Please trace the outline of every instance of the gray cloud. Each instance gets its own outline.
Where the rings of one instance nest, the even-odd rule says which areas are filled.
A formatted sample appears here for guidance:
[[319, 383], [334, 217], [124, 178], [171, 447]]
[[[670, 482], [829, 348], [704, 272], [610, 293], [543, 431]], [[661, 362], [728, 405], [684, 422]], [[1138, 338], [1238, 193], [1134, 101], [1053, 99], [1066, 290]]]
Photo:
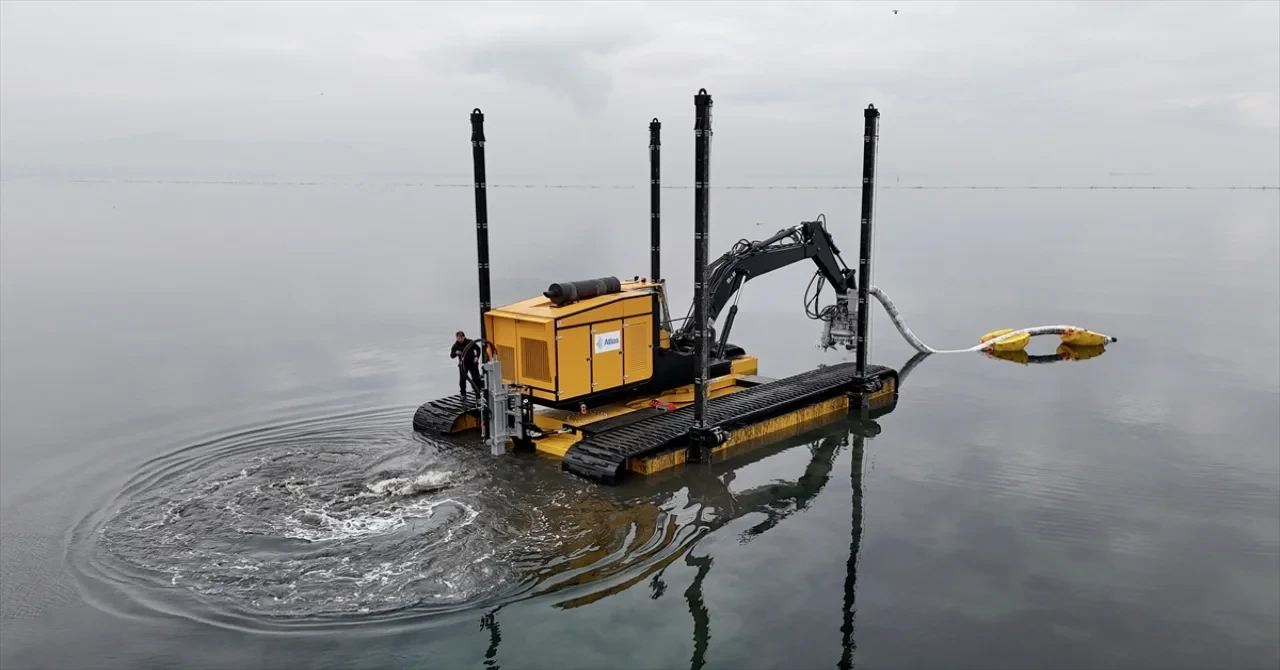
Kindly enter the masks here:
[[[716, 97], [716, 180], [784, 174], [853, 174], [862, 107], [874, 102], [885, 114], [884, 169], [983, 181], [1090, 181], [1113, 172], [1148, 173], [1157, 181], [1272, 183], [1280, 181], [1280, 7], [1272, 3], [740, 3], [679, 3], [433, 3], [351, 4], [5, 3], [0, 31], [0, 153], [8, 164], [43, 153], [32, 146], [165, 132], [196, 140], [375, 143], [418, 157], [424, 171], [467, 173], [467, 113], [479, 105], [492, 120], [495, 176], [536, 173], [549, 180], [642, 181], [645, 126], [654, 115], [665, 121], [671, 179], [690, 179], [692, 95], [704, 86]], [[353, 169], [383, 169], [377, 161]]]
[[570, 100], [578, 111], [585, 114], [596, 114], [606, 107], [615, 82], [615, 76], [610, 60], [624, 50], [642, 44], [651, 37], [641, 30], [607, 26], [570, 30], [529, 31], [450, 48], [454, 53], [429, 52], [426, 56], [434, 64], [460, 61], [462, 73], [495, 75], [514, 87], [539, 87]]

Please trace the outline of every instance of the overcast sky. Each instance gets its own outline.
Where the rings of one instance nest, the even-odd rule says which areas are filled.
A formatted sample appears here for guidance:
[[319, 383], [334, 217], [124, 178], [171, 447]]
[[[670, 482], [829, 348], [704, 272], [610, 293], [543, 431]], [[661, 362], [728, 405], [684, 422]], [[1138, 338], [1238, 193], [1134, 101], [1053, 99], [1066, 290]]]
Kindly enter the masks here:
[[967, 2], [521, 3], [115, 2], [13, 2], [0, 5], [0, 138], [8, 162], [25, 158], [30, 146], [55, 141], [93, 141], [150, 133], [174, 133], [193, 140], [378, 142], [422, 172], [469, 172], [468, 112], [478, 105], [487, 113], [492, 176], [627, 181], [646, 170], [647, 121], [662, 118], [670, 179], [691, 180], [693, 95], [703, 86], [715, 99], [713, 179], [803, 180], [857, 175], [863, 107], [870, 103], [883, 110], [881, 165], [904, 178], [981, 175], [1036, 181], [1137, 172], [1160, 181], [1276, 184], [1280, 179], [1280, 2]]

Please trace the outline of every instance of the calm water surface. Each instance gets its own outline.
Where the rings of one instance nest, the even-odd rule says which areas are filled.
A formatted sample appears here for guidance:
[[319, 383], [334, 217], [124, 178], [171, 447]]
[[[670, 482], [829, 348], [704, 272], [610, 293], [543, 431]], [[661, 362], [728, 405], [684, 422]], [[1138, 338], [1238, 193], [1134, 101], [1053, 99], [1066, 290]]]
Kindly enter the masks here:
[[[875, 282], [894, 299], [915, 332], [934, 347], [964, 347], [989, 330], [1066, 321], [1120, 337], [1100, 358], [1033, 366], [969, 355], [928, 357], [910, 371], [897, 409], [872, 426], [826, 425], [722, 466], [609, 489], [576, 482], [539, 458], [490, 459], [483, 449], [437, 444], [410, 431], [413, 407], [457, 388], [447, 351], [454, 329], [475, 329], [474, 231], [468, 191], [349, 181], [308, 185], [7, 181], [3, 183], [0, 472], [0, 666], [7, 668], [452, 667], [563, 668], [1026, 667], [1275, 668], [1280, 662], [1280, 198], [1275, 192], [966, 192], [883, 190], [879, 201]], [[554, 281], [647, 273], [647, 192], [494, 189], [490, 198], [496, 301], [524, 298]], [[805, 318], [801, 297], [813, 267], [793, 267], [746, 285], [734, 340], [761, 357], [761, 374], [782, 376], [842, 357], [814, 349], [819, 327]], [[713, 253], [823, 212], [850, 261], [856, 254], [856, 191], [720, 191], [713, 196]], [[691, 191], [666, 193], [666, 263], [679, 305], [689, 300]], [[875, 314], [873, 361], [899, 368], [913, 355], [880, 310]]]

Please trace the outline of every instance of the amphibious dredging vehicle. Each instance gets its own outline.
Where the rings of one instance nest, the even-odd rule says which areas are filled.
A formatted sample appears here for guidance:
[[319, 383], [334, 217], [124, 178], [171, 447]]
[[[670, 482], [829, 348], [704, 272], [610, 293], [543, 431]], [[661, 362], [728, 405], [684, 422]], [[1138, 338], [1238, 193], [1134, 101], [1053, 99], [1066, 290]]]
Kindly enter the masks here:
[[[514, 447], [561, 459], [562, 470], [609, 485], [625, 473], [649, 475], [690, 463], [717, 461], [802, 429], [803, 425], [856, 411], [858, 420], [868, 421], [893, 410], [898, 400], [899, 371], [868, 363], [869, 298], [879, 299], [900, 332], [921, 354], [981, 351], [997, 356], [1020, 355], [1032, 335], [1059, 334], [1065, 346], [1099, 347], [1115, 338], [1072, 326], [1051, 326], [991, 332], [970, 349], [942, 351], [927, 347], [904, 326], [890, 300], [867, 280], [870, 275], [879, 111], [871, 104], [864, 111], [860, 236], [856, 269], [846, 266], [822, 215], [758, 241], [740, 241], [714, 261], [708, 261], [712, 98], [703, 88], [695, 96], [694, 296], [686, 317], [672, 320], [660, 260], [660, 120], [650, 122], [651, 267], [648, 276], [622, 280], [615, 276], [551, 284], [541, 295], [498, 307], [491, 306], [484, 123], [482, 110], [471, 112], [479, 289], [480, 335], [471, 345], [479, 348], [482, 376], [477, 401], [463, 393], [424, 403], [415, 413], [412, 426], [420, 433], [445, 436], [478, 430], [496, 456]], [[729, 340], [738, 307], [735, 299], [746, 281], [808, 259], [817, 266], [804, 304], [807, 316], [822, 323], [821, 347], [852, 350], [855, 359], [778, 378], [760, 376], [757, 358]], [[818, 307], [825, 283], [834, 288], [834, 303]], [[724, 322], [717, 335], [714, 325], [727, 306]]]
[[[482, 378], [478, 401], [460, 393], [423, 404], [414, 415], [413, 427], [426, 435], [452, 435], [478, 429], [496, 455], [517, 447], [561, 459], [563, 470], [601, 483], [613, 483], [625, 472], [647, 475], [688, 463], [724, 458], [738, 445], [793, 433], [799, 425], [854, 408], [870, 419], [892, 410], [897, 400], [897, 373], [892, 369], [867, 363], [868, 285], [855, 277], [869, 276], [878, 112], [872, 105], [865, 110], [861, 237], [857, 271], [845, 265], [822, 217], [783, 230], [763, 241], [738, 243], [712, 263], [708, 262], [712, 97], [703, 89], [695, 95], [694, 299], [686, 318], [672, 320], [660, 264], [660, 120], [650, 122], [651, 202], [651, 267], [648, 276], [624, 280], [614, 277], [555, 283], [539, 296], [493, 308], [490, 301], [484, 114], [477, 108], [471, 113], [481, 332], [471, 345], [480, 347]], [[805, 308], [823, 326], [822, 346], [855, 351], [855, 360], [775, 379], [759, 376], [757, 358], [729, 341], [737, 306], [729, 304], [747, 280], [808, 259], [815, 262], [819, 293], [826, 282], [834, 288], [835, 302], [819, 310], [815, 294]], [[717, 337], [713, 325], [727, 305], [726, 319]]]

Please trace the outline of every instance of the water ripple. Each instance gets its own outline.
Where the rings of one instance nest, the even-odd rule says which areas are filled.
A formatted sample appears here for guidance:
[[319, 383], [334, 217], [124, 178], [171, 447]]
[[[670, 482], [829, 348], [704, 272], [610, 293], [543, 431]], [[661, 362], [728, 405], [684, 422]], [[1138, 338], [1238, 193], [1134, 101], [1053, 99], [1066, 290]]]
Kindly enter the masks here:
[[511, 457], [494, 467], [484, 450], [438, 444], [411, 433], [403, 407], [249, 428], [178, 448], [146, 462], [107, 505], [82, 520], [73, 533], [68, 558], [90, 593], [112, 593], [94, 600], [100, 606], [118, 609], [121, 598], [149, 614], [164, 613], [240, 628], [309, 628], [440, 615], [499, 606], [517, 599], [555, 594], [562, 606], [630, 584], [679, 555], [701, 534], [690, 525], [700, 518], [700, 507], [674, 495], [663, 501], [625, 501], [568, 477], [529, 477], [529, 472], [546, 466], [536, 458]]

